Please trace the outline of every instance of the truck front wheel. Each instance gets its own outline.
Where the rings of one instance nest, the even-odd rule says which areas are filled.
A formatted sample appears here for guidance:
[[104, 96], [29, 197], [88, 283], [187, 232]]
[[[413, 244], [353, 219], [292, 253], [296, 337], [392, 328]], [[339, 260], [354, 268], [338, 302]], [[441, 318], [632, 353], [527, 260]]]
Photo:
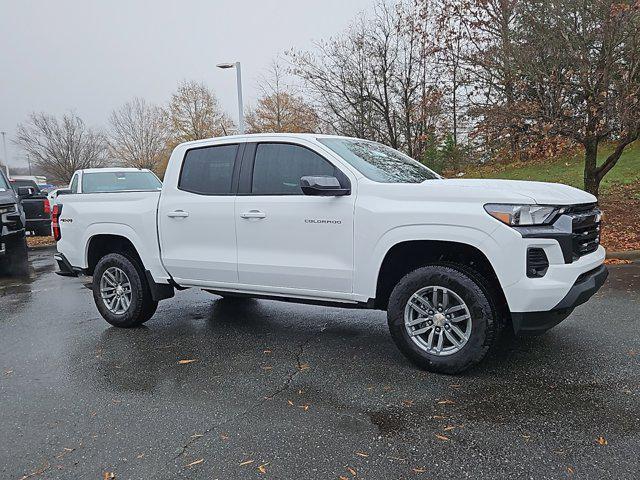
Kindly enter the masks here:
[[484, 358], [498, 336], [500, 324], [499, 313], [490, 296], [489, 289], [483, 287], [481, 278], [461, 267], [450, 265], [431, 265], [416, 269], [401, 279], [391, 293], [387, 312], [390, 332], [397, 346], [406, 357], [419, 367], [429, 371], [450, 374], [460, 373]]
[[153, 301], [150, 289], [142, 269], [137, 260], [117, 253], [113, 253], [105, 256], [100, 260], [95, 268], [93, 278], [93, 294], [96, 305], [103, 318], [113, 326], [125, 328], [135, 327], [141, 325], [152, 317], [157, 307], [157, 302]]

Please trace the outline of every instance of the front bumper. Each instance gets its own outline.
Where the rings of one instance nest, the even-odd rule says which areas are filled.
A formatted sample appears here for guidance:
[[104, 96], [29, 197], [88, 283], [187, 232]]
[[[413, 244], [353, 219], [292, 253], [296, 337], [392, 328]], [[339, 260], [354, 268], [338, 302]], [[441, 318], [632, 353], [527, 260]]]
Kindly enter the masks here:
[[604, 283], [608, 275], [608, 271], [605, 265], [601, 265], [594, 269], [580, 275], [566, 295], [551, 310], [545, 311], [523, 312], [512, 312], [511, 315], [514, 331], [518, 335], [533, 335], [543, 333], [556, 325], [569, 316], [572, 312], [574, 308], [584, 303], [592, 297], [601, 287]]

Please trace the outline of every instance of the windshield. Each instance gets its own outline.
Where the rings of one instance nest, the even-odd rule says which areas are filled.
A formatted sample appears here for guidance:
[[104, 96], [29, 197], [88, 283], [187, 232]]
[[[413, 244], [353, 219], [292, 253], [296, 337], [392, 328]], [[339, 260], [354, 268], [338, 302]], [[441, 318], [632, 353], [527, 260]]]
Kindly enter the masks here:
[[332, 150], [372, 181], [387, 183], [420, 183], [426, 180], [442, 178], [440, 176], [415, 160], [394, 149], [375, 142], [358, 139], [330, 138], [319, 138], [320, 142]]
[[9, 186], [7, 180], [6, 180], [3, 172], [0, 172], [0, 191], [5, 191], [9, 189]]
[[151, 191], [160, 190], [162, 185], [159, 179], [150, 171], [123, 171], [119, 172], [106, 172], [84, 173], [82, 183], [82, 193], [97, 193], [127, 191]]

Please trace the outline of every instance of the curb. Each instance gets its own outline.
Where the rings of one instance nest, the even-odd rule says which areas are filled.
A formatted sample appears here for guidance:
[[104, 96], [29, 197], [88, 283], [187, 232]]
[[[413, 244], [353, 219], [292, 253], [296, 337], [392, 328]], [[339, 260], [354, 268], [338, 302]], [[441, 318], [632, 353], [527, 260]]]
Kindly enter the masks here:
[[606, 257], [608, 259], [614, 259], [629, 260], [635, 262], [640, 262], [640, 250], [628, 250], [630, 251], [612, 252], [607, 252]]
[[56, 244], [55, 243], [51, 245], [42, 245], [28, 246], [28, 250], [43, 250], [50, 249], [54, 250], [56, 248]]

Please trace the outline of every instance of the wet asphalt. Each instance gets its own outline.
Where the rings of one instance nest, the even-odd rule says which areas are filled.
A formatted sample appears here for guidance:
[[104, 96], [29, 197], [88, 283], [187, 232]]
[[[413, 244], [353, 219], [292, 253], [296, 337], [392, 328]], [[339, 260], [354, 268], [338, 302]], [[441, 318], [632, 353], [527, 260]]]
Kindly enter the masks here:
[[29, 279], [0, 278], [0, 478], [137, 479], [195, 478], [217, 479], [272, 478], [280, 479], [639, 478], [640, 462], [640, 264], [613, 266], [606, 287], [562, 324], [545, 335], [504, 344], [499, 352], [461, 377], [445, 376], [418, 371], [399, 354], [389, 336], [384, 313], [250, 300], [232, 301], [196, 290], [187, 290], [160, 304], [157, 314], [143, 329], [125, 330], [112, 328], [98, 316], [86, 278], [70, 279], [55, 276], [51, 250], [31, 251], [32, 275]]

